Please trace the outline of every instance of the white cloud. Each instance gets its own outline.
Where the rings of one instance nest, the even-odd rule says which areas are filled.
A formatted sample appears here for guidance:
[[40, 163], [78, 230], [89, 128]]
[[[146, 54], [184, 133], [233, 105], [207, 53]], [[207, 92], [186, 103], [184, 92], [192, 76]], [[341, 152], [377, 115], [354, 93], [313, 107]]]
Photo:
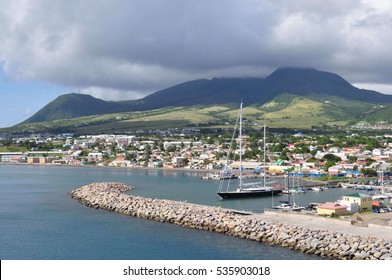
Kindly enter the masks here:
[[369, 89], [377, 91], [381, 93], [392, 95], [392, 85], [390, 84], [380, 84], [356, 83], [358, 84], [353, 84], [354, 86], [359, 88], [362, 89]]
[[136, 99], [144, 97], [145, 94], [140, 92], [134, 91], [118, 90], [109, 88], [95, 87], [90, 87], [84, 89], [77, 93], [87, 94], [91, 95], [97, 98], [104, 99], [108, 99], [108, 96], [110, 101], [116, 101], [125, 100]]
[[389, 53], [392, 42], [392, 6], [390, 1], [331, 0], [327, 1], [302, 0], [296, 1], [277, 0], [227, 1], [222, 0], [210, 1], [165, 0], [103, 1], [39, 0], [35, 1], [19, 0], [12, 1], [0, 0], [0, 59], [6, 74], [16, 80], [37, 79], [91, 93], [103, 99], [139, 98], [154, 91], [188, 80], [218, 76], [264, 76], [278, 67], [289, 66], [312, 67], [337, 73], [354, 83], [380, 84], [389, 85], [392, 68], [392, 59]]

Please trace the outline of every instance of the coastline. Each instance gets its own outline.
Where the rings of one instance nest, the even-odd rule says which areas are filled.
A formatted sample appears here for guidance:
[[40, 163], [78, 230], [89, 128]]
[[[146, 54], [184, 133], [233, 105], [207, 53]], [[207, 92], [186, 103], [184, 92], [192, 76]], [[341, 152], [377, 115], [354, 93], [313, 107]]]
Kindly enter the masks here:
[[[146, 170], [177, 171], [197, 173], [203, 174], [215, 172], [218, 170], [206, 169], [193, 169], [177, 167], [173, 168], [166, 168], [162, 167], [158, 168], [152, 167], [128, 167], [108, 166], [86, 165], [77, 165], [55, 164], [38, 164], [20, 163], [0, 162], [0, 165], [21, 166], [35, 166], [40, 167], [38, 166], [51, 167], [60, 167], [69, 168], [73, 167], [78, 168], [95, 168], [100, 169], [98, 168], [108, 169], [131, 170]], [[318, 181], [313, 179], [305, 178], [300, 179], [312, 183], [319, 185], [327, 185], [335, 182], [325, 181]], [[275, 176], [268, 176], [267, 178], [271, 179], [278, 178], [286, 178], [280, 174]]]
[[[311, 223], [305, 217], [305, 224], [299, 224], [296, 217], [297, 222], [284, 220], [279, 217], [276, 221], [264, 214], [243, 215], [230, 209], [188, 203], [168, 200], [154, 199], [124, 194], [123, 192], [133, 187], [115, 182], [100, 182], [83, 186], [70, 192], [71, 197], [77, 200], [83, 205], [94, 208], [117, 212], [125, 215], [175, 224], [189, 228], [217, 232], [272, 245], [277, 245], [309, 254], [314, 254], [330, 259], [354, 259], [361, 260], [392, 259], [392, 238], [388, 240], [376, 235], [370, 235], [358, 230], [353, 230], [354, 226], [346, 222], [348, 233], [336, 230], [343, 227], [328, 227], [331, 223], [342, 222], [333, 219], [325, 220], [327, 218], [316, 219]], [[377, 229], [372, 229], [374, 234]]]
[[139, 170], [154, 170], [175, 171], [185, 171], [199, 173], [213, 172], [215, 170], [205, 169], [197, 169], [177, 168], [179, 167], [173, 168], [165, 168], [143, 167], [128, 167], [108, 166], [86, 165], [78, 165], [56, 164], [38, 164], [20, 163], [0, 162], [0, 165], [19, 166], [34, 166], [38, 167], [42, 166], [47, 167], [63, 167], [67, 168], [71, 167], [80, 168], [95, 168], [112, 169]]

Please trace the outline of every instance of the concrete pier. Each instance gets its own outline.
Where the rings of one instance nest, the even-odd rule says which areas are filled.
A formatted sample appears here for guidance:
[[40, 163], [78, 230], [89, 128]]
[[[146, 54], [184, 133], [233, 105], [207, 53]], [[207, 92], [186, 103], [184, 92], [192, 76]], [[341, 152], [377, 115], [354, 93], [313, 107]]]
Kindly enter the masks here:
[[392, 241], [372, 236], [365, 236], [348, 234], [326, 229], [305, 227], [298, 225], [294, 225], [278, 221], [270, 221], [263, 219], [263, 215], [242, 215], [233, 210], [168, 200], [154, 199], [124, 194], [124, 192], [132, 188], [131, 186], [114, 182], [103, 182], [86, 185], [70, 192], [71, 196], [82, 204], [90, 207], [114, 211], [131, 216], [176, 224], [189, 228], [218, 232], [263, 243], [285, 247], [306, 253], [319, 255], [329, 259], [392, 259]]

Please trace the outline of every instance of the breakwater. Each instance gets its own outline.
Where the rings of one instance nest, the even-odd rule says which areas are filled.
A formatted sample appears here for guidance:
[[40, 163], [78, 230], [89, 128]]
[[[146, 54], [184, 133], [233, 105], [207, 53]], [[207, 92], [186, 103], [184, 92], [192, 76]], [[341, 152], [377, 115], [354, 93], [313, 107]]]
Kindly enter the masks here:
[[81, 204], [91, 207], [117, 212], [131, 216], [176, 224], [189, 228], [217, 232], [261, 242], [272, 245], [277, 245], [295, 250], [299, 250], [304, 253], [320, 255], [330, 259], [392, 259], [392, 242], [374, 237], [367, 237], [350, 235], [327, 230], [306, 228], [300, 227], [278, 222], [271, 222], [263, 220], [261, 215], [241, 215], [233, 210], [174, 201], [148, 198], [137, 196], [133, 196], [123, 193], [133, 187], [121, 183], [108, 182], [104, 183], [95, 183], [84, 186], [70, 192], [71, 197], [78, 200]]

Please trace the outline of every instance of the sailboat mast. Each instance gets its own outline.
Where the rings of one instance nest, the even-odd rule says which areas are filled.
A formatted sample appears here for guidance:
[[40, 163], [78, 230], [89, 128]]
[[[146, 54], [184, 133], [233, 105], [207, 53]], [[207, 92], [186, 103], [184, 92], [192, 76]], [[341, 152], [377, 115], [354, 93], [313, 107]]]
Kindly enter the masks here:
[[239, 159], [240, 163], [239, 170], [240, 168], [239, 175], [239, 187], [241, 190], [243, 185], [242, 170], [242, 108], [243, 104], [241, 99], [240, 110], [239, 127]]
[[263, 144], [264, 142], [263, 149], [263, 163], [264, 167], [263, 182], [263, 186], [267, 185], [266, 184], [266, 126], [264, 123], [264, 129], [263, 134], [264, 132], [263, 139]]
[[290, 204], [290, 197], [291, 193], [290, 186], [290, 182], [289, 171], [287, 171], [287, 183], [288, 197], [288, 204]]

